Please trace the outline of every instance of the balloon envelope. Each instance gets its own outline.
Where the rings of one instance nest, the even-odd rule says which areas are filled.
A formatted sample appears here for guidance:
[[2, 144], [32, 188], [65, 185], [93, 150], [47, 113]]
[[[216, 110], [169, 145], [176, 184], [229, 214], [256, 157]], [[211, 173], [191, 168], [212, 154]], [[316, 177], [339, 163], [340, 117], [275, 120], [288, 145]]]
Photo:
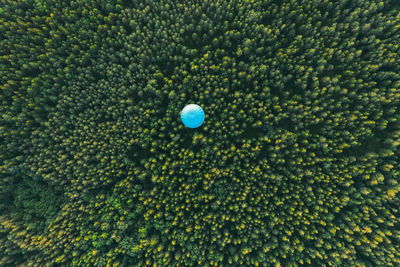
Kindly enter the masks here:
[[181, 112], [181, 119], [184, 125], [190, 128], [196, 128], [198, 127], [204, 122], [205, 114], [203, 110], [199, 105], [193, 104], [188, 104], [190, 105], [185, 106], [183, 110]]

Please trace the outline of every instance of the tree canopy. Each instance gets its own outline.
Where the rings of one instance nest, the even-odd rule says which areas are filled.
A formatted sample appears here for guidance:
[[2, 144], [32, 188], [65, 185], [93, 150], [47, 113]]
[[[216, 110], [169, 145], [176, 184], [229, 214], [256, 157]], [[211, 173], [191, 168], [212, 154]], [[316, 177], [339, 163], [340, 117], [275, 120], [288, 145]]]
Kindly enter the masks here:
[[[0, 266], [366, 266], [400, 266], [400, 163], [400, 8], [396, 0], [312, 0], [304, 1], [286, 0], [187, 1], [145, 0], [75, 1], [5, 0], [0, 5]], [[182, 125], [178, 114], [187, 103], [196, 103], [205, 108], [207, 118], [201, 127], [191, 130]]]

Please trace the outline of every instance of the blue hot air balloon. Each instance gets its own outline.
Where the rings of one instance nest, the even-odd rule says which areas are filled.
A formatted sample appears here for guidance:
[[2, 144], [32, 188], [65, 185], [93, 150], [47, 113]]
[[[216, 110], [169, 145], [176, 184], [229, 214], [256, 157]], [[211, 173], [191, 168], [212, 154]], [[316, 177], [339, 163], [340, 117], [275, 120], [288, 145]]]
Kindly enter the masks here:
[[205, 114], [203, 110], [199, 105], [193, 104], [188, 104], [190, 105], [185, 106], [183, 110], [181, 112], [181, 119], [184, 125], [190, 128], [196, 128], [198, 127], [204, 122]]

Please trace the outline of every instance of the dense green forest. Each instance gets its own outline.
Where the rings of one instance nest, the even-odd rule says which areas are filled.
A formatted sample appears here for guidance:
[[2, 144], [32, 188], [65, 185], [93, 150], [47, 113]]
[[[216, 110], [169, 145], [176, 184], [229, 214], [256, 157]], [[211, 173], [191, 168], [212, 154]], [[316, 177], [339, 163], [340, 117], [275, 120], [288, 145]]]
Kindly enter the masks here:
[[[311, 266], [400, 266], [400, 3], [396, 0], [234, 0], [91, 0], [60, 1], [28, 0], [20, 1], [2, 0], [0, 4], [0, 266]], [[189, 103], [199, 104], [206, 113], [203, 125], [195, 129], [186, 128], [179, 119], [182, 108]]]

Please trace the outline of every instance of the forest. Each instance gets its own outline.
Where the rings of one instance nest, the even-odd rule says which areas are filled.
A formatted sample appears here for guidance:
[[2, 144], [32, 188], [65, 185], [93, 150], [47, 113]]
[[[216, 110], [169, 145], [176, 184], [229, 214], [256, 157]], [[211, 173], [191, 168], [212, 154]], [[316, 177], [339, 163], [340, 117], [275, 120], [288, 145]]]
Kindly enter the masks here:
[[[0, 5], [0, 266], [292, 266], [400, 266], [400, 3], [396, 0], [202, 0], [70, 0], [1, 0]], [[196, 129], [187, 128], [180, 120], [180, 111], [191, 102], [204, 108], [205, 122]]]

